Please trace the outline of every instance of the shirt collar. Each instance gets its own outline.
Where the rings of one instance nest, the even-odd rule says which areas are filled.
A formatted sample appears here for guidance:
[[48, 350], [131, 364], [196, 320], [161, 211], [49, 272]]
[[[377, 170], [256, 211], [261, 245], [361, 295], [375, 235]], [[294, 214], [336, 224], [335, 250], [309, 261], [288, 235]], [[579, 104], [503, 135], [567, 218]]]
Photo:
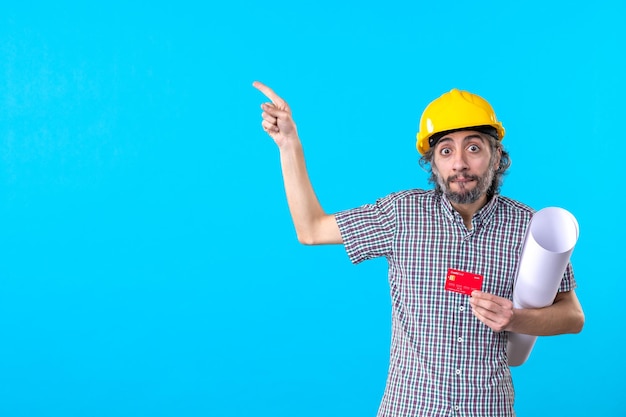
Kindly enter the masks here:
[[[494, 195], [483, 207], [474, 214], [472, 221], [474, 227], [480, 227], [490, 221], [494, 214], [497, 206], [498, 195]], [[441, 195], [441, 201], [444, 213], [450, 220], [462, 223], [464, 222], [460, 214], [455, 210], [443, 192]]]

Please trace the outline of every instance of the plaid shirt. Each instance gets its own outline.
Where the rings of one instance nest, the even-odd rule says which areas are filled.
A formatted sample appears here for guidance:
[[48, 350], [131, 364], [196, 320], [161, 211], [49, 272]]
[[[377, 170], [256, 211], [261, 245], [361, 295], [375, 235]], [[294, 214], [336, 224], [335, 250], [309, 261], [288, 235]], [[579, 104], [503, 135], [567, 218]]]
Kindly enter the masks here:
[[[444, 286], [448, 267], [484, 276], [482, 290], [508, 299], [512, 298], [513, 284], [526, 230], [534, 211], [529, 207], [506, 197], [496, 196], [472, 218], [472, 230], [467, 229], [459, 213], [455, 211], [447, 199], [434, 191], [410, 190], [392, 194], [372, 204], [337, 213], [336, 217], [349, 258], [354, 263], [381, 256], [388, 258], [392, 309], [392, 337], [388, 378], [378, 417], [436, 416], [513, 416], [514, 392], [510, 370], [507, 364], [507, 332], [496, 333], [473, 316], [467, 295], [445, 291]], [[575, 286], [572, 268], [569, 264], [558, 291], [568, 291]]]

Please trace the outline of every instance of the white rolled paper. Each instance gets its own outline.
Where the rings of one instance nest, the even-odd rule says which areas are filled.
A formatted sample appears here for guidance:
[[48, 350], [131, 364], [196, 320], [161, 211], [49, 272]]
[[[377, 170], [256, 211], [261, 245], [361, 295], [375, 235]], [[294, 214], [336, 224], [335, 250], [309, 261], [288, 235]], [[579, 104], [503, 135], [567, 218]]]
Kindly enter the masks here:
[[[513, 300], [514, 308], [539, 308], [551, 305], [555, 298], [579, 234], [578, 224], [574, 216], [566, 210], [558, 207], [548, 207], [536, 212], [533, 216], [527, 230], [513, 290]], [[527, 360], [538, 336], [510, 333], [507, 348], [509, 366], [519, 366]]]

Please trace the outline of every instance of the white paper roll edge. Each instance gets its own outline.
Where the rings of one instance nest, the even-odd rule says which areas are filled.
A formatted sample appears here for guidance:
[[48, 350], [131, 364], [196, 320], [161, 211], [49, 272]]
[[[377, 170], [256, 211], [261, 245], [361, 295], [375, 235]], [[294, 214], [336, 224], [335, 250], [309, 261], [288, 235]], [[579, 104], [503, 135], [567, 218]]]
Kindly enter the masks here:
[[[578, 224], [574, 216], [566, 210], [558, 207], [548, 207], [536, 212], [533, 216], [527, 230], [513, 290], [513, 300], [514, 308], [539, 308], [548, 306], [553, 303], [579, 234]], [[527, 360], [538, 336], [509, 333], [507, 352], [509, 366], [519, 366]]]

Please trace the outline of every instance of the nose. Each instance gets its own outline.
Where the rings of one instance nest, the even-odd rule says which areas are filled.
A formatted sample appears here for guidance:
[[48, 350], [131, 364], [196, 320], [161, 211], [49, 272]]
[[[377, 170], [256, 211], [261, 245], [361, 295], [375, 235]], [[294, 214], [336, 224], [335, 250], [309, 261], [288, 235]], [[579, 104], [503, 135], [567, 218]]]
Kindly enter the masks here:
[[469, 167], [467, 163], [466, 156], [463, 152], [456, 152], [453, 156], [453, 161], [452, 168], [456, 171], [462, 171], [468, 169]]

